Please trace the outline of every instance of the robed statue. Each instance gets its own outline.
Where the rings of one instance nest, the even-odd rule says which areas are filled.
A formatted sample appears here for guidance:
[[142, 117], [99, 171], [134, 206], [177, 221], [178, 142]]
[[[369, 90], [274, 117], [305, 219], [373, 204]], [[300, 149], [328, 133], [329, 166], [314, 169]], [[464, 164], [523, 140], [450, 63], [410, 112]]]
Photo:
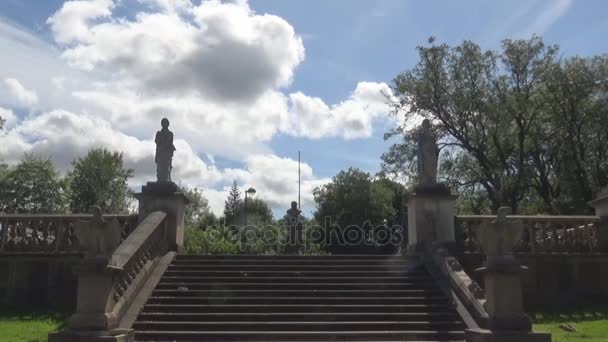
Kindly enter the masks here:
[[422, 123], [421, 131], [419, 136], [417, 156], [418, 176], [418, 184], [422, 186], [431, 186], [437, 184], [437, 173], [439, 149], [438, 149], [435, 136], [432, 130], [429, 119], [425, 119]]
[[173, 133], [168, 129], [169, 125], [169, 120], [164, 117], [161, 121], [162, 129], [156, 133], [155, 141], [156, 145], [155, 162], [157, 165], [157, 182], [170, 182], [171, 178], [172, 160], [175, 149], [176, 150], [173, 144]]

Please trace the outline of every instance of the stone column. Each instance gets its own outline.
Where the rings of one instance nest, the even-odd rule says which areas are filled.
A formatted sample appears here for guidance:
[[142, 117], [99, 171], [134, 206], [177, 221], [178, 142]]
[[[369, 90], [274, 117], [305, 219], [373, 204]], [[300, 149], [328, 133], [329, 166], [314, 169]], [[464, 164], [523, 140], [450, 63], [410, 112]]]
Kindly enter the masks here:
[[139, 201], [139, 223], [149, 214], [155, 211], [164, 211], [167, 215], [167, 235], [169, 250], [180, 252], [183, 250], [184, 240], [184, 229], [185, 207], [190, 202], [186, 195], [178, 190], [177, 184], [170, 182], [149, 182], [142, 188], [142, 192], [134, 195]]
[[551, 334], [533, 332], [530, 320], [525, 313], [523, 308], [522, 273], [526, 268], [517, 263], [512, 253], [514, 242], [521, 238], [523, 227], [521, 221], [511, 222], [507, 220], [507, 216], [512, 211], [507, 206], [499, 209], [496, 221], [480, 226], [477, 232], [478, 239], [486, 256], [485, 266], [475, 271], [483, 273], [484, 278], [486, 302], [484, 308], [488, 314], [488, 318], [484, 325], [484, 329], [470, 329], [466, 331], [466, 342], [551, 342]]
[[598, 198], [588, 203], [590, 206], [594, 207], [596, 216], [600, 216], [600, 223], [598, 229], [599, 237], [599, 245], [600, 251], [604, 252], [608, 252], [608, 186], [598, 196]]
[[453, 244], [455, 240], [454, 224], [455, 210], [455, 203], [458, 196], [450, 194], [449, 189], [443, 187], [443, 190], [431, 191], [418, 191], [410, 196], [408, 200], [408, 227], [407, 231], [408, 237], [408, 253], [413, 254], [422, 253], [428, 250], [435, 245]]

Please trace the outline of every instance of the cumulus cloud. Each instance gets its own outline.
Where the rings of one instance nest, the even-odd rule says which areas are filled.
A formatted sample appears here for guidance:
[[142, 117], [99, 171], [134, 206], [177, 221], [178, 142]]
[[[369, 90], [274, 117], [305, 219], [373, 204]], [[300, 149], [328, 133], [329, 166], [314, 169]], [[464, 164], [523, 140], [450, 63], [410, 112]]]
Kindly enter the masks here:
[[348, 100], [332, 106], [327, 105], [322, 99], [308, 96], [300, 92], [290, 94], [290, 107], [288, 117], [283, 128], [287, 133], [297, 136], [316, 138], [331, 136], [342, 137], [347, 139], [369, 137], [372, 133], [372, 120], [376, 117], [389, 111], [386, 96], [392, 96], [392, 91], [386, 83], [360, 82]]
[[203, 1], [198, 7], [187, 1], [145, 1], [146, 4], [154, 4], [164, 10], [160, 12], [141, 11], [133, 20], [117, 20], [110, 16], [112, 1], [97, 0], [92, 2], [67, 2], [48, 21], [52, 26], [56, 41], [68, 45], [63, 55], [71, 64], [89, 70], [101, 65], [115, 68], [137, 80], [143, 89], [156, 93], [160, 92], [187, 93], [193, 92], [224, 101], [248, 101], [256, 98], [268, 90], [288, 85], [293, 77], [293, 70], [304, 58], [304, 49], [302, 39], [296, 35], [293, 27], [282, 18], [272, 15], [258, 15], [252, 11], [247, 2], [223, 3], [219, 1]]
[[0, 85], [0, 99], [3, 99], [4, 104], [13, 105], [19, 107], [29, 107], [34, 105], [38, 103], [38, 98], [37, 93], [33, 91], [25, 88], [17, 79], [13, 78], [5, 78]]
[[[114, 14], [127, 2], [106, 0], [67, 1], [47, 20], [57, 46], [0, 17], [0, 44], [10, 52], [0, 55], [0, 86], [7, 88], [0, 92], [0, 117], [7, 119], [0, 149], [0, 160], [15, 164], [27, 151], [52, 158], [61, 170], [68, 170], [72, 161], [92, 148], [101, 147], [124, 152], [125, 165], [136, 171], [130, 186], [136, 186], [155, 178], [153, 138], [162, 117], [169, 117], [175, 137], [174, 179], [192, 187], [202, 188], [214, 212], [221, 213], [228, 189], [234, 178], [243, 187], [254, 186], [258, 191], [257, 195], [283, 211], [297, 196], [297, 161], [274, 155], [269, 143], [278, 134], [309, 138], [339, 137], [348, 139], [369, 137], [372, 133], [372, 121], [387, 110], [383, 93], [391, 93], [385, 83], [359, 82], [349, 98], [334, 105], [299, 92], [288, 94], [282, 89], [291, 83], [296, 68], [304, 59], [304, 47], [301, 39], [290, 24], [278, 16], [254, 13], [246, 1], [222, 2], [213, 0], [194, 3], [188, 0], [138, 0], [142, 6], [132, 17], [120, 18]], [[302, 164], [302, 205], [309, 208], [313, 206], [312, 189], [328, 180], [315, 175], [310, 165]], [[27, 104], [36, 108], [26, 116], [18, 118], [13, 110]], [[217, 168], [214, 157], [237, 162], [237, 167]], [[8, 102], [18, 98], [20, 103]]]

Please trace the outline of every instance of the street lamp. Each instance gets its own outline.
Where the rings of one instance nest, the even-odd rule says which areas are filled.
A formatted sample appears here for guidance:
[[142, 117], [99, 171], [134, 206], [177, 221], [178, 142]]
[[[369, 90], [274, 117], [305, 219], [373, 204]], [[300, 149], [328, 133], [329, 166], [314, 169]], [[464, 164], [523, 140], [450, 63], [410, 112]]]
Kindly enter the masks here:
[[245, 191], [245, 225], [249, 224], [248, 223], [248, 210], [247, 203], [248, 195], [253, 196], [256, 192], [257, 191], [253, 188], [251, 187]]

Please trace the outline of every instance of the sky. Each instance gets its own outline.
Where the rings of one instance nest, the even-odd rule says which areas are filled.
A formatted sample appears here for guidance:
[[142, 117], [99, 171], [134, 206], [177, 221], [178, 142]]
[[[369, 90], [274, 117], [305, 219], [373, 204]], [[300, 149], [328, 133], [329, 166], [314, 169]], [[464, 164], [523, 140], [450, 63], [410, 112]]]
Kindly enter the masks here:
[[418, 1], [396, 0], [317, 0], [297, 1], [275, 0], [196, 1], [186, 0], [80, 0], [76, 1], [2, 0], [0, 6], [0, 116], [7, 121], [0, 137], [0, 161], [13, 165], [28, 152], [50, 158], [63, 173], [70, 169], [72, 161], [97, 146], [123, 152], [126, 166], [135, 170], [130, 186], [136, 191], [145, 182], [155, 180], [153, 139], [163, 117], [169, 118], [176, 141], [172, 178], [178, 183], [202, 189], [214, 213], [221, 214], [228, 189], [235, 179], [241, 189], [255, 187], [256, 196], [269, 202], [277, 216], [287, 210], [291, 201], [297, 199], [298, 149], [302, 155], [302, 208], [307, 214], [314, 210], [313, 189], [330, 181], [337, 172], [352, 166], [374, 174], [379, 171], [381, 154], [395, 141], [384, 141], [383, 134], [400, 123], [400, 119], [390, 115], [385, 95], [391, 95], [390, 83], [397, 74], [414, 67], [418, 60], [416, 46], [424, 45], [431, 35], [440, 42], [455, 45], [473, 39], [485, 49], [499, 49], [503, 39], [541, 35], [547, 44], [559, 44], [562, 56], [602, 54], [608, 52], [608, 2], [601, 0]]

